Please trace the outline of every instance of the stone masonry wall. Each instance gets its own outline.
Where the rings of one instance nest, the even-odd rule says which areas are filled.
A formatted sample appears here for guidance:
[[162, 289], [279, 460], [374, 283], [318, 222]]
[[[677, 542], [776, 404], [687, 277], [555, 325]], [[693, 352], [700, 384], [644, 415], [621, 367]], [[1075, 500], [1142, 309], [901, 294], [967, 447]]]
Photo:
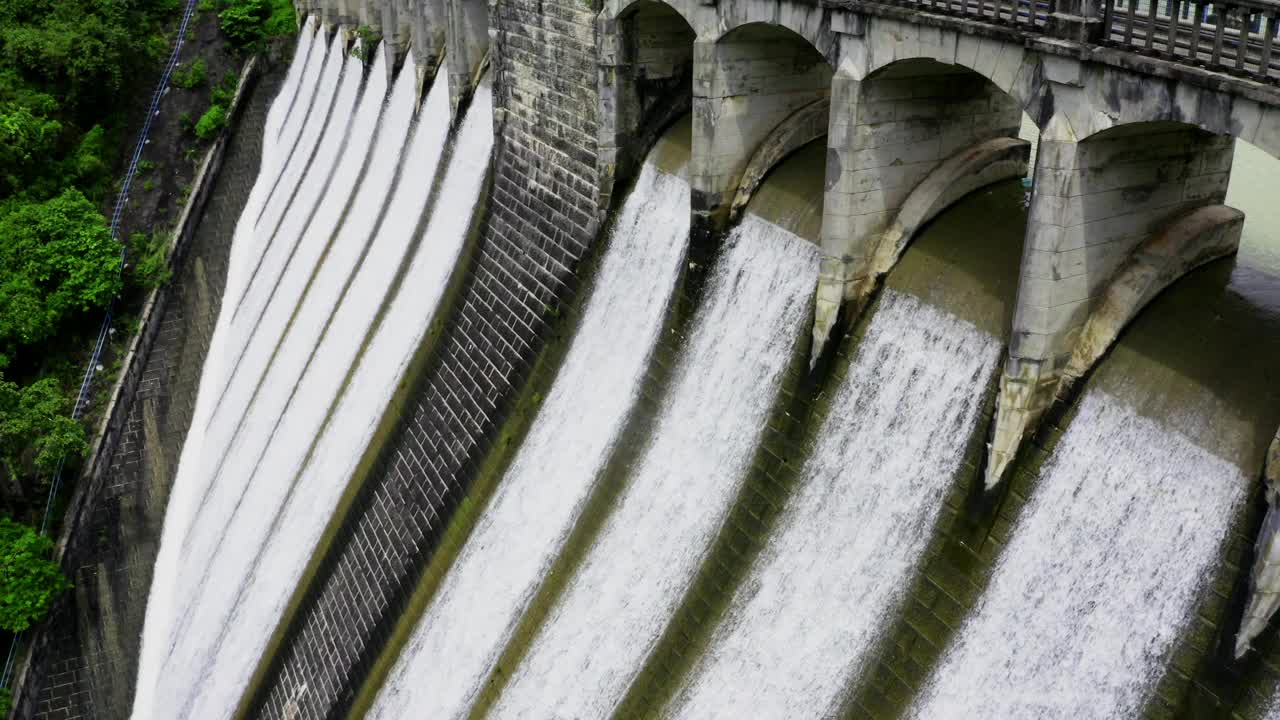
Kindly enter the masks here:
[[248, 708], [250, 717], [285, 718], [339, 717], [350, 704], [406, 606], [458, 504], [464, 498], [543, 342], [557, 306], [577, 290], [576, 267], [594, 241], [602, 213], [597, 205], [596, 126], [597, 87], [592, 9], [578, 0], [500, 0], [489, 8], [495, 105], [494, 173], [488, 213], [447, 323], [417, 382], [399, 425], [387, 440], [283, 634]]
[[37, 645], [21, 704], [14, 717], [53, 720], [127, 718], [130, 713], [146, 605], [169, 492], [192, 415], [202, 369], [219, 310], [234, 226], [257, 173], [265, 114], [280, 79], [272, 74], [261, 80], [248, 99], [238, 130], [232, 136], [199, 225], [182, 255], [176, 256], [174, 278], [158, 295], [150, 329], [156, 333], [149, 352], [135, 360], [143, 364], [136, 392], [122, 399], [123, 424], [116, 443], [104, 445], [99, 465], [106, 468], [100, 490], [86, 501], [91, 512], [71, 534], [62, 565], [76, 587], [56, 607], [44, 631], [46, 641]]

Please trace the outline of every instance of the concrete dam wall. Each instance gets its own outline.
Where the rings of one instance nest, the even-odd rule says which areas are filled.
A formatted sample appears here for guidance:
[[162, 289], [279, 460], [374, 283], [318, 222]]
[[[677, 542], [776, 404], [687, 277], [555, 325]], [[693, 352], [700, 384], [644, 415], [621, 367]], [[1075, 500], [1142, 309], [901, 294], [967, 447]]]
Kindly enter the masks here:
[[1274, 528], [1268, 447], [1280, 426], [1280, 389], [1270, 369], [1280, 342], [1280, 223], [1264, 190], [1280, 173], [1280, 71], [1275, 9], [1266, 3], [1181, 18], [1176, 8], [1111, 2], [940, 7], [932, 3], [391, 0], [306, 2], [295, 57], [256, 89], [160, 323], [105, 482], [81, 535], [107, 531], [121, 582], [83, 579], [53, 622], [16, 711], [20, 717], [187, 718], [721, 717], [804, 718], [1280, 717]]

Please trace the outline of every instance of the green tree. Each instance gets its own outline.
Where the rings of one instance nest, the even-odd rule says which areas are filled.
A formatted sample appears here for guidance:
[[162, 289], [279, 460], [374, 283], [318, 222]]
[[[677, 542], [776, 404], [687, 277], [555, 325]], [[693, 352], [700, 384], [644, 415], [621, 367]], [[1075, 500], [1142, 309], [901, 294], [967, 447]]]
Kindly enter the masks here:
[[204, 113], [195, 125], [194, 131], [199, 140], [209, 140], [215, 137], [226, 124], [226, 108], [219, 104], [214, 104]]
[[56, 378], [44, 377], [24, 387], [6, 381], [0, 375], [0, 464], [9, 477], [20, 478], [32, 475], [49, 476], [55, 471], [60, 460], [65, 456], [78, 456], [85, 450], [86, 444], [84, 427], [70, 416], [71, 401], [62, 390]]
[[42, 619], [58, 596], [71, 587], [56, 563], [49, 559], [53, 544], [50, 539], [38, 533], [31, 527], [18, 523], [7, 517], [0, 517], [0, 628], [13, 632], [21, 632]]
[[271, 15], [272, 10], [266, 0], [233, 0], [219, 15], [219, 23], [222, 30], [235, 44], [243, 46], [259, 41], [265, 37], [264, 25]]
[[70, 314], [102, 306], [121, 289], [118, 271], [119, 247], [112, 239], [105, 219], [78, 190], [70, 189], [42, 203], [12, 200], [0, 206], [0, 352], [48, 339]]
[[32, 111], [29, 107], [13, 103], [0, 104], [0, 172], [10, 192], [21, 191], [34, 182], [38, 176], [46, 171], [49, 158], [54, 156], [62, 128], [59, 122]]

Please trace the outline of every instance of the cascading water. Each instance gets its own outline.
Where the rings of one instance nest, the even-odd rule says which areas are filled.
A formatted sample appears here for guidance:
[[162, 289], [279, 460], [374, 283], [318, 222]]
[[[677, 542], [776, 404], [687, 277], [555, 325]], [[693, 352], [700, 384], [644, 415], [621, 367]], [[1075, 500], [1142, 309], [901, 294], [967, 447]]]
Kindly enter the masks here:
[[1055, 450], [996, 567], [988, 589], [909, 714], [914, 718], [990, 717], [1049, 718], [1135, 718], [1162, 671], [1168, 649], [1189, 620], [1201, 584], [1218, 559], [1221, 544], [1247, 485], [1247, 478], [1234, 464], [1215, 456], [1164, 423], [1145, 416], [1104, 389], [1090, 388], [1063, 438]]
[[662, 171], [651, 161], [646, 164], [619, 217], [579, 329], [558, 376], [512, 466], [425, 613], [369, 714], [371, 718], [454, 717], [465, 715], [552, 562], [563, 549], [631, 409], [670, 300], [688, 240], [690, 188], [685, 178]]
[[737, 717], [808, 718], [837, 715], [841, 695], [881, 628], [883, 616], [899, 596], [927, 540], [977, 420], [981, 394], [994, 373], [1003, 343], [967, 322], [908, 295], [886, 290], [849, 371], [837, 391], [797, 490], [684, 689], [676, 698], [672, 715], [685, 718]]
[[[223, 348], [231, 332], [229, 313], [219, 313], [202, 371], [188, 438], [184, 444], [170, 496], [146, 610], [145, 631], [142, 639], [134, 704], [134, 717], [153, 718], [154, 697], [170, 642], [176, 584], [181, 558], [180, 548], [192, 520], [194, 501], [203, 491], [205, 479], [199, 471], [205, 435], [215, 403], [212, 396], [220, 393], [229, 369]], [[295, 108], [310, 104], [299, 99], [315, 84], [304, 84], [304, 76], [311, 77], [307, 69], [322, 62], [325, 47], [324, 34], [317, 31], [317, 23], [313, 17], [304, 25], [286, 80], [268, 112], [258, 175], [241, 212], [230, 249], [228, 277], [223, 291], [221, 308], [233, 307], [243, 290], [242, 270], [253, 239], [253, 225], [264, 197], [279, 170], [281, 134], [300, 126], [293, 122]]]
[[[265, 362], [244, 363], [230, 381], [236, 384], [251, 366], [263, 379], [245, 402], [224, 402], [218, 408], [224, 434], [233, 438], [220, 468], [214, 442], [206, 442], [198, 462], [202, 473], [212, 475], [198, 519], [185, 539], [184, 602], [175, 603], [177, 621], [166, 619], [165, 676], [155, 687], [159, 695], [135, 706], [135, 717], [151, 717], [158, 706], [174, 717], [225, 717], [231, 714], [302, 570], [427, 327], [470, 227], [470, 213], [446, 212], [423, 223], [449, 123], [448, 86], [443, 72], [423, 105], [406, 149], [414, 108], [415, 68], [409, 58], [384, 106], [385, 76], [380, 52], [355, 119], [324, 139], [345, 147], [331, 180], [313, 178], [316, 162], [298, 181], [321, 192], [298, 190], [280, 225], [305, 228], [257, 331], [248, 333], [246, 355], [265, 355]], [[452, 209], [475, 206], [487, 168], [492, 140], [490, 94], [487, 86], [478, 89], [461, 131], [436, 205]], [[251, 293], [271, 284], [261, 274]], [[261, 344], [279, 345], [269, 353], [260, 352]], [[262, 227], [252, 237], [264, 241]]]
[[[307, 278], [304, 289], [296, 300], [285, 294], [270, 309], [283, 318], [281, 339], [259, 333], [252, 352], [262, 359], [260, 367], [240, 368], [231, 376], [231, 391], [249, 396], [242, 415], [213, 426], [201, 462], [213, 478], [195, 509], [200, 519], [189, 532], [182, 550], [191, 568], [179, 585], [186, 594], [179, 593], [179, 608], [191, 608], [202, 596], [206, 580], [221, 582], [207, 575], [211, 558], [227, 536], [228, 523], [240, 511], [246, 491], [274, 438], [279, 437], [278, 452], [296, 455], [304, 454], [313, 437], [281, 433], [296, 398], [301, 397], [304, 377], [327, 369], [326, 381], [306, 389], [309, 399], [318, 398], [322, 408], [334, 399], [350, 362], [350, 353], [335, 355], [321, 344], [330, 326], [339, 328], [351, 347], [350, 337], [360, 337], [372, 321], [381, 298], [400, 265], [396, 251], [373, 252], [375, 248], [386, 248], [391, 236], [373, 233], [396, 175], [399, 157], [413, 119], [415, 78], [412, 74], [402, 74], [378, 119], [375, 142], [366, 160], [367, 168], [346, 215], [314, 268], [296, 267], [290, 274]], [[372, 306], [343, 325], [336, 317], [349, 304]], [[358, 278], [370, 278], [360, 286], [377, 288], [361, 297], [350, 291]], [[250, 514], [270, 517], [265, 508], [245, 507]], [[386, 72], [375, 65], [372, 73]], [[416, 226], [416, 214], [407, 221]], [[401, 253], [407, 240], [399, 240]]]
[[786, 231], [750, 215], [734, 232], [708, 284], [706, 297], [658, 422], [656, 434], [596, 541], [514, 672], [493, 713], [497, 717], [525, 716], [604, 717], [616, 706], [695, 574], [699, 562], [734, 498], [801, 329], [816, 268], [816, 248]]

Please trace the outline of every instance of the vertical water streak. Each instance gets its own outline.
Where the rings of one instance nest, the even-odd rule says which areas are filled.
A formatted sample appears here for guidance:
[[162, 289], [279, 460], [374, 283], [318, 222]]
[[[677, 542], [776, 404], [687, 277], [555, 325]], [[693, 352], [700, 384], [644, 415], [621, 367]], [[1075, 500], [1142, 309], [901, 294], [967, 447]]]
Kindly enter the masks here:
[[[368, 171], [363, 178], [349, 212], [315, 272], [270, 359], [266, 374], [253, 392], [222, 459], [205, 453], [203, 464], [215, 474], [210, 489], [196, 510], [200, 517], [183, 548], [191, 568], [182, 585], [193, 599], [198, 599], [208, 561], [225, 537], [227, 523], [240, 506], [255, 469], [276, 435], [289, 404], [298, 391], [299, 381], [311, 367], [333, 367], [339, 381], [349, 366], [321, 352], [320, 343], [335, 318], [335, 311], [346, 303], [368, 302], [369, 297], [357, 298], [349, 291], [357, 278], [373, 272], [373, 286], [384, 292], [398, 268], [398, 258], [372, 249], [386, 247], [374, 231], [390, 194], [414, 114], [415, 77], [401, 74], [378, 121], [377, 136], [368, 161]], [[373, 318], [370, 311], [356, 323], [339, 329], [356, 344]], [[303, 452], [312, 438], [279, 436], [279, 440], [293, 453]], [[324, 386], [322, 402], [333, 400], [337, 381]], [[381, 294], [374, 296], [372, 304], [375, 311]], [[386, 236], [406, 243], [403, 236]], [[232, 382], [241, 380], [239, 372]]]
[[[261, 279], [260, 291], [245, 296], [240, 304], [228, 312], [245, 328], [244, 343], [226, 348], [231, 375], [256, 379], [261, 376], [264, 352], [272, 351], [292, 308], [330, 238], [327, 233], [304, 232], [321, 204], [345, 205], [368, 150], [385, 95], [385, 81], [363, 83], [363, 62], [352, 54], [345, 58], [341, 84], [314, 155], [305, 172], [292, 185], [295, 191], [288, 204], [258, 228], [258, 237], [265, 238], [256, 272]], [[213, 412], [216, 416], [230, 389], [230, 381], [217, 396]], [[283, 303], [274, 302], [283, 285], [286, 289]], [[241, 372], [249, 348], [257, 351]], [[337, 173], [351, 176], [348, 182], [334, 181]], [[233, 410], [243, 406], [236, 399], [230, 398]], [[270, 320], [263, 323], [268, 307], [273, 309]]]
[[[471, 213], [437, 212], [432, 215], [392, 299], [362, 353], [339, 402], [331, 410], [322, 428], [311, 434], [312, 450], [282, 499], [273, 501], [280, 508], [265, 536], [252, 549], [245, 580], [237, 590], [206, 668], [206, 679], [192, 689], [189, 717], [219, 717], [226, 702], [244, 689], [322, 533], [431, 320], [466, 236]], [[474, 207], [487, 169], [492, 142], [490, 95], [486, 88], [478, 90], [465, 122], [455, 140], [455, 149], [436, 208]], [[442, 72], [424, 103], [406, 163], [406, 176], [400, 179], [392, 206], [416, 202], [420, 214], [430, 183], [424, 171], [432, 149], [431, 138], [442, 138], [449, 122], [447, 77]], [[420, 223], [407, 213], [386, 230], [391, 233], [416, 232]], [[357, 347], [359, 341], [348, 336], [346, 341]]]
[[708, 283], [707, 294], [657, 425], [656, 435], [596, 541], [528, 649], [493, 711], [495, 717], [605, 717], [614, 709], [680, 601], [739, 488], [785, 369], [801, 333], [817, 265], [816, 247], [752, 215], [735, 230]]
[[[193, 501], [203, 489], [200, 467], [205, 427], [210, 423], [213, 389], [221, 386], [226, 370], [222, 349], [229, 333], [229, 313], [220, 313], [212, 334], [200, 380], [191, 422], [172, 485], [147, 603], [132, 717], [143, 720], [160, 716], [155, 709], [155, 695], [164, 677], [164, 659], [169, 649], [177, 578], [182, 558], [180, 548], [191, 522]], [[252, 241], [252, 226], [257, 213], [255, 203], [259, 204], [271, 180], [276, 144], [265, 136], [258, 175], [239, 217], [229, 253], [228, 277], [222, 293], [221, 307], [227, 307], [237, 295], [237, 253], [244, 255]], [[296, 51], [289, 73], [295, 84], [300, 83], [304, 67], [314, 60], [315, 48], [321, 45], [321, 33], [302, 33], [298, 44], [307, 49]], [[268, 118], [278, 117], [281, 124], [288, 124], [295, 103], [290, 95], [277, 94], [268, 111]]]
[[840, 697], [880, 630], [883, 616], [897, 600], [930, 535], [946, 494], [976, 425], [981, 398], [996, 367], [1002, 343], [967, 322], [908, 295], [886, 290], [845, 378], [836, 392], [799, 486], [675, 703], [674, 716], [689, 718], [811, 718], [837, 715]]
[[400, 657], [370, 713], [369, 718], [456, 717], [464, 715], [554, 559], [560, 553], [632, 407], [664, 317], [688, 241], [690, 188], [686, 180], [646, 164], [618, 219], [575, 338], [556, 379], [514, 461]]
[[276, 99], [269, 111], [264, 126], [263, 147], [274, 146], [280, 134], [285, 118], [291, 110], [296, 99], [300, 75], [305, 64], [319, 25], [318, 17], [314, 13], [306, 18], [299, 32], [291, 61]]
[[[251, 265], [258, 248], [254, 232], [266, 198], [279, 179], [280, 174], [291, 155], [308, 118], [329, 53], [335, 43], [340, 49], [341, 43], [337, 36], [329, 44], [327, 34], [321, 29], [310, 38], [310, 48], [305, 57], [305, 63], [299, 76], [297, 93], [284, 120], [278, 137], [262, 160], [257, 178], [237, 223], [230, 255], [227, 285], [225, 294], [228, 299], [227, 307], [236, 307], [247, 290], [249, 276], [245, 266]], [[233, 338], [235, 330], [228, 329]]]
[[283, 218], [300, 214], [305, 216], [310, 207], [305, 201], [324, 185], [327, 173], [314, 172], [313, 165], [318, 154], [323, 159], [337, 154], [326, 150], [325, 141], [338, 140], [329, 131], [331, 124], [344, 128], [351, 115], [356, 96], [360, 88], [364, 67], [358, 56], [342, 53], [339, 48], [332, 48], [328, 55], [311, 112], [298, 139], [296, 147], [282, 167], [276, 183], [264, 199], [255, 228], [255, 258], [247, 263], [249, 291], [235, 307], [229, 308], [233, 323], [241, 327], [249, 327], [250, 317], [241, 318], [247, 298], [264, 296], [260, 288], [275, 284], [282, 258], [288, 255], [288, 246], [277, 241], [279, 226]]
[[1080, 408], [1047, 465], [1000, 558], [987, 590], [908, 715], [914, 718], [1106, 718], [1137, 717], [1163, 671], [1170, 648], [1190, 618], [1199, 591], [1219, 557], [1219, 550], [1248, 480], [1235, 465], [1213, 455], [1159, 421], [1139, 415], [1128, 404], [1094, 387], [1083, 398]]
[[[211, 421], [205, 435], [202, 458], [206, 483], [197, 501], [201, 506], [235, 438], [243, 431], [246, 418], [274, 358], [285, 349], [281, 343], [303, 306], [304, 298], [318, 273], [327, 249], [334, 243], [342, 217], [370, 159], [373, 140], [386, 107], [385, 74], [374, 72], [365, 84], [346, 146], [334, 172], [335, 181], [327, 188], [312, 222], [305, 227], [297, 242], [298, 249], [281, 272], [278, 287], [256, 286], [244, 301], [248, 307], [261, 308], [259, 320], [250, 326], [247, 316], [240, 318], [243, 336], [227, 343], [228, 370], [233, 371], [212, 399]], [[290, 336], [293, 352], [308, 352], [310, 348], [301, 346], [303, 336], [295, 332]], [[235, 348], [244, 348], [238, 357]]]

